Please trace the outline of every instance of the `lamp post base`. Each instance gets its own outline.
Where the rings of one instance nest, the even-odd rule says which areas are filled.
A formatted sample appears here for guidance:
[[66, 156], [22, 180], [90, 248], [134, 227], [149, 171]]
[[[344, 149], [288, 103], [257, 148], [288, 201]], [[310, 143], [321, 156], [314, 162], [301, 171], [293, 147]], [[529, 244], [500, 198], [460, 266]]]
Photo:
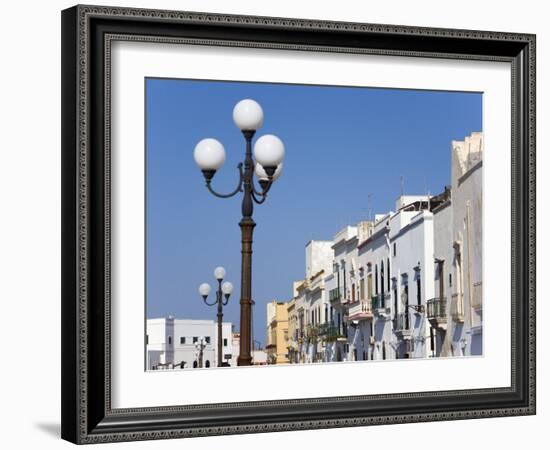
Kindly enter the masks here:
[[240, 366], [248, 366], [252, 365], [252, 357], [244, 358], [238, 357], [237, 361], [237, 365]]

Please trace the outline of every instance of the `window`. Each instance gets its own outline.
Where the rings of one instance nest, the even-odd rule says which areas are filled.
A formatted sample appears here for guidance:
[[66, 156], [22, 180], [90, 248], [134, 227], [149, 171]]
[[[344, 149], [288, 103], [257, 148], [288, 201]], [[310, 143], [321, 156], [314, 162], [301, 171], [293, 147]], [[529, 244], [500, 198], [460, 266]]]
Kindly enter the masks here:
[[205, 365], [206, 368], [209, 368], [210, 366], [210, 361], [208, 360], [206, 360]]
[[409, 298], [408, 281], [408, 277], [406, 273], [402, 274], [402, 278], [401, 282], [403, 287], [401, 296], [402, 300], [403, 309], [404, 325], [404, 329], [409, 330]]
[[439, 298], [443, 300], [445, 288], [444, 287], [444, 261], [440, 260], [439, 262], [438, 260], [438, 267], [439, 287]]
[[382, 342], [382, 359], [385, 360], [386, 358], [386, 349], [385, 342]]
[[170, 336], [168, 336], [168, 343], [169, 345], [172, 344], [172, 337]]
[[453, 274], [449, 273], [449, 286], [452, 287], [452, 275]]
[[397, 319], [398, 311], [398, 300], [397, 285], [397, 281], [395, 278], [393, 281], [393, 286], [394, 306], [394, 319], [398, 320]]
[[206, 336], [205, 338], [205, 342], [208, 344], [210, 344], [211, 338], [210, 340], [210, 336]]
[[359, 296], [361, 300], [364, 300], [365, 298], [365, 287], [364, 278], [362, 278], [360, 279]]
[[185, 344], [186, 342], [186, 338], [184, 337], [180, 337], [180, 344]]
[[193, 338], [193, 343], [197, 343], [198, 342], [198, 338], [199, 337], [195, 336]]
[[380, 280], [381, 284], [381, 290], [383, 296], [385, 293], [385, 288], [384, 271], [384, 263], [385, 262], [381, 261], [381, 276]]
[[378, 267], [379, 266], [375, 265], [375, 295], [378, 295]]
[[355, 302], [356, 298], [355, 291], [355, 285], [356, 284], [352, 283], [352, 302]]
[[391, 282], [390, 264], [389, 258], [387, 258], [387, 291], [390, 292], [391, 288], [390, 282]]
[[223, 340], [223, 346], [226, 347], [228, 346], [228, 340], [229, 339], [225, 338]]
[[149, 343], [149, 337], [150, 336], [146, 335], [146, 345], [150, 344]]
[[421, 306], [421, 281], [420, 270], [418, 270], [417, 273], [417, 278], [416, 282], [417, 288], [417, 305]]
[[396, 244], [394, 241], [393, 248], [393, 255], [395, 258], [396, 254]]
[[198, 368], [198, 363], [199, 362], [195, 361], [193, 363], [193, 368]]
[[371, 299], [373, 294], [372, 291], [372, 275], [370, 272], [367, 277], [367, 299]]

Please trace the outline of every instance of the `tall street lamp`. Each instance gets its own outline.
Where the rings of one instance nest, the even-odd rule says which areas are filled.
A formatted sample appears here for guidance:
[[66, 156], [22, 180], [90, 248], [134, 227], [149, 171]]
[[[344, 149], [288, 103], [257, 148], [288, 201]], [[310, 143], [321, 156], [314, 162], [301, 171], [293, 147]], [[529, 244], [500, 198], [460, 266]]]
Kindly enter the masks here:
[[[194, 152], [194, 157], [205, 178], [207, 188], [214, 196], [222, 198], [228, 198], [242, 192], [243, 196], [241, 205], [242, 217], [240, 222], [242, 247], [241, 270], [240, 327], [240, 353], [238, 359], [238, 366], [251, 365], [251, 343], [252, 335], [251, 330], [252, 304], [251, 279], [252, 257], [252, 239], [255, 223], [252, 217], [254, 203], [260, 204], [264, 203], [273, 182], [280, 176], [285, 150], [283, 143], [278, 137], [270, 134], [262, 136], [256, 140], [252, 158], [252, 139], [255, 133], [263, 124], [263, 111], [261, 107], [255, 100], [246, 99], [237, 103], [233, 111], [233, 119], [237, 127], [241, 130], [246, 142], [244, 162], [238, 164], [239, 181], [233, 192], [226, 194], [217, 193], [211, 186], [211, 182], [216, 172], [225, 162], [225, 149], [219, 141], [209, 138], [201, 140], [196, 146]], [[254, 173], [258, 179], [261, 189], [256, 189], [253, 179]]]
[[222, 283], [226, 273], [225, 269], [222, 267], [217, 267], [214, 271], [214, 275], [218, 282], [218, 287], [216, 293], [216, 299], [213, 303], [209, 303], [207, 300], [209, 294], [211, 290], [211, 286], [207, 283], [202, 283], [199, 287], [199, 292], [203, 299], [204, 303], [210, 306], [217, 305], [217, 317], [218, 337], [217, 341], [218, 351], [218, 367], [222, 367], [223, 363], [222, 352], [223, 345], [222, 332], [223, 310], [223, 306], [227, 305], [230, 296], [233, 290], [233, 286], [231, 282], [227, 281]]

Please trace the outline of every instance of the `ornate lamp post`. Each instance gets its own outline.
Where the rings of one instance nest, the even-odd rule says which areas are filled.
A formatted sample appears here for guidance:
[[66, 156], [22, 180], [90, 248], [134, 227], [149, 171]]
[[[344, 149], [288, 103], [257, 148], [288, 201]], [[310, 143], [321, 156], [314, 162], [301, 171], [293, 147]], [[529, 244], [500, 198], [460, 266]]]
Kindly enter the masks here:
[[[228, 198], [243, 192], [241, 208], [242, 218], [239, 224], [242, 238], [240, 321], [240, 353], [238, 359], [238, 366], [251, 365], [251, 332], [252, 302], [251, 281], [252, 255], [252, 240], [255, 223], [252, 217], [254, 203], [260, 204], [265, 202], [267, 194], [273, 182], [280, 176], [285, 150], [282, 141], [274, 135], [265, 135], [257, 139], [254, 145], [254, 160], [252, 156], [252, 139], [255, 133], [263, 124], [263, 110], [258, 103], [250, 99], [245, 99], [236, 104], [233, 111], [233, 120], [243, 134], [246, 143], [244, 162], [239, 163], [238, 167], [239, 179], [237, 186], [233, 192], [226, 194], [217, 193], [211, 186], [211, 182], [216, 172], [225, 162], [225, 149], [219, 141], [210, 138], [201, 140], [196, 146], [194, 152], [194, 157], [204, 176], [207, 188], [214, 196], [222, 198]], [[259, 190], [254, 186], [253, 176], [254, 172], [261, 186]]]
[[217, 341], [218, 351], [218, 367], [222, 367], [223, 361], [222, 355], [223, 353], [222, 323], [223, 319], [223, 306], [227, 305], [230, 296], [233, 291], [233, 286], [231, 282], [227, 281], [222, 283], [226, 273], [225, 269], [222, 267], [217, 267], [214, 271], [214, 275], [218, 282], [218, 288], [216, 292], [216, 299], [213, 303], [209, 303], [207, 300], [209, 294], [211, 290], [211, 286], [207, 283], [202, 283], [199, 287], [199, 292], [203, 299], [204, 303], [210, 306], [217, 305], [217, 319], [218, 337]]

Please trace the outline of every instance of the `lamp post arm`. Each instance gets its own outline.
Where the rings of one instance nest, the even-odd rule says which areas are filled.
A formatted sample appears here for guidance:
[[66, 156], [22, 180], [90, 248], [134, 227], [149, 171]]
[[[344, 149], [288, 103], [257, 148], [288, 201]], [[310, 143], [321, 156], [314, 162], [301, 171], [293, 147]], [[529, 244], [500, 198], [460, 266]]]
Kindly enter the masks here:
[[265, 186], [265, 189], [263, 186], [260, 192], [256, 189], [255, 184], [254, 182], [250, 183], [252, 184], [252, 189], [255, 195], [265, 197], [271, 188], [273, 184], [273, 180], [269, 180]]
[[212, 303], [210, 303], [205, 299], [203, 298], [204, 303], [209, 306], [213, 306], [217, 304], [218, 302], [217, 300]]
[[267, 197], [265, 194], [259, 194], [252, 190], [251, 195], [252, 198], [256, 204], [260, 204], [264, 203]]
[[222, 194], [217, 192], [212, 188], [211, 184], [211, 180], [207, 180], [206, 183], [207, 189], [215, 196], [221, 198], [229, 198], [233, 196], [242, 191], [243, 187], [243, 181], [244, 177], [243, 170], [243, 164], [239, 163], [237, 168], [239, 172], [239, 180], [236, 189], [232, 192], [228, 194]]

